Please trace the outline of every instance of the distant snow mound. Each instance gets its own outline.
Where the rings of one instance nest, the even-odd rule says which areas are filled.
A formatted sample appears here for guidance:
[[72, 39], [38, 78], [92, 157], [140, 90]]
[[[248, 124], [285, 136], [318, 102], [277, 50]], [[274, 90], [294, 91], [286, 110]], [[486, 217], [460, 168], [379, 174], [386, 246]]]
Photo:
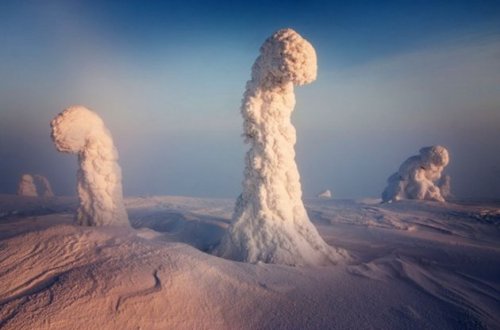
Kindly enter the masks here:
[[[400, 166], [399, 170], [388, 178], [388, 185], [382, 194], [383, 203], [405, 199], [430, 200], [444, 202], [447, 195], [449, 195], [449, 186], [450, 180], [448, 176], [447, 182], [440, 185], [436, 182], [441, 179], [442, 172], [449, 162], [449, 155], [446, 148], [440, 145], [427, 147], [420, 149], [420, 155], [410, 157]], [[442, 193], [440, 187], [444, 188]]]
[[332, 194], [330, 190], [326, 190], [322, 192], [317, 195], [318, 198], [326, 199], [330, 199], [332, 198]]
[[264, 42], [260, 50], [260, 54], [252, 68], [252, 78], [247, 83], [242, 104], [241, 111], [244, 121], [244, 132], [245, 142], [251, 144], [245, 160], [246, 167], [242, 193], [237, 200], [232, 222], [216, 251], [220, 256], [241, 261], [274, 263], [292, 265], [321, 265], [330, 264], [340, 258], [339, 252], [327, 245], [309, 219], [301, 199], [302, 195], [299, 173], [295, 161], [296, 132], [291, 122], [291, 114], [295, 105], [294, 85], [302, 85], [315, 81], [317, 69], [316, 53], [312, 45], [292, 29], [284, 29], [278, 31]]
[[51, 123], [52, 131], [52, 137], [57, 149], [62, 152], [78, 154], [79, 168], [77, 175], [77, 187], [80, 204], [77, 214], [77, 222], [81, 225], [93, 226], [106, 225], [128, 225], [128, 217], [124, 206], [121, 179], [121, 169], [118, 164], [118, 153], [115, 147], [110, 133], [99, 116], [90, 110], [82, 106], [73, 106], [68, 108], [54, 118]]
[[331, 193], [330, 189], [326, 189], [328, 190], [323, 191], [316, 195], [316, 197], [325, 199], [329, 199], [332, 198], [332, 191]]
[[19, 182], [18, 186], [17, 195], [21, 196], [32, 197], [37, 197], [38, 195], [33, 176], [29, 174], [23, 174]]

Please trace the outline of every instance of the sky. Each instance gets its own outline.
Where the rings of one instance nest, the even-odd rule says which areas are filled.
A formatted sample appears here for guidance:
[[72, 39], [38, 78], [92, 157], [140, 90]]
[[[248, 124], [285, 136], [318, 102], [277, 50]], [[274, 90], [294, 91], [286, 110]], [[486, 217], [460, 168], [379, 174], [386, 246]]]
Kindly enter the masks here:
[[449, 149], [451, 162], [445, 170], [452, 178], [452, 191], [458, 198], [481, 199], [500, 199], [500, 2], [496, 1], [243, 1], [19, 1], [1, 0], [0, 8], [0, 193], [15, 193], [18, 180], [23, 173], [38, 173], [48, 177], [57, 195], [75, 195], [77, 156], [57, 152], [50, 138], [50, 120], [65, 108], [74, 104], [86, 105], [101, 116], [111, 132], [120, 155], [125, 196], [175, 195], [235, 198], [241, 191], [244, 155], [247, 149], [242, 140], [242, 120], [239, 110], [244, 89], [261, 44], [278, 29], [288, 27], [294, 29], [314, 45], [318, 59], [318, 78], [312, 84], [295, 88], [297, 103], [292, 120], [297, 130], [296, 160], [300, 171], [304, 197], [311, 197], [325, 189], [330, 189], [336, 198], [378, 197], [385, 187], [386, 180], [404, 160], [424, 146], [440, 144]]

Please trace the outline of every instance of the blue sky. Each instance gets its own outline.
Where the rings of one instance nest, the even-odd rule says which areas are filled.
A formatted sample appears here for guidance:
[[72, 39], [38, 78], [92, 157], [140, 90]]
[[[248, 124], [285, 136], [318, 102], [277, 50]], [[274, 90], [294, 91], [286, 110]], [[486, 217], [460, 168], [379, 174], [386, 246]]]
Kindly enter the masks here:
[[14, 193], [19, 176], [24, 172], [45, 174], [60, 194], [74, 194], [76, 157], [57, 153], [50, 140], [48, 122], [70, 104], [84, 104], [100, 114], [112, 132], [121, 157], [126, 195], [166, 194], [223, 197], [234, 197], [240, 192], [245, 148], [241, 139], [240, 101], [254, 60], [263, 41], [277, 29], [291, 26], [316, 47], [319, 67], [318, 78], [313, 84], [296, 89], [297, 105], [293, 120], [298, 132], [297, 159], [306, 198], [328, 187], [339, 198], [376, 196], [383, 190], [386, 178], [397, 169], [400, 163], [426, 145], [443, 144], [450, 149], [452, 160], [448, 169], [456, 196], [474, 198], [500, 198], [500, 3], [493, 1], [344, 1], [249, 2], [199, 1], [166, 2], [117, 1], [0, 1], [0, 193]]

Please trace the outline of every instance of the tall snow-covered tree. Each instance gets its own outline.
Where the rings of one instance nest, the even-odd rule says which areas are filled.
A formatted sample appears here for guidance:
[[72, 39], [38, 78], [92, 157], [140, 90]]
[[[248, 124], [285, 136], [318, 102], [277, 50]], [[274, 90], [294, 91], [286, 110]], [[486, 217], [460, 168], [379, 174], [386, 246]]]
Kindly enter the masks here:
[[123, 202], [121, 175], [121, 169], [118, 163], [118, 153], [115, 147], [110, 133], [99, 116], [92, 111], [82, 106], [73, 106], [68, 108], [54, 118], [51, 123], [52, 131], [52, 138], [58, 151], [77, 154], [79, 166], [77, 177], [77, 187], [80, 204], [78, 209], [76, 218], [78, 224], [90, 226], [111, 225], [129, 225], [128, 218]]
[[302, 195], [299, 172], [295, 160], [296, 131], [291, 122], [291, 115], [295, 105], [294, 87], [310, 83], [316, 79], [317, 69], [316, 53], [312, 45], [292, 29], [283, 29], [278, 31], [265, 41], [252, 68], [251, 80], [247, 82], [241, 109], [244, 122], [244, 139], [251, 146], [246, 155], [243, 187], [243, 191], [238, 199], [231, 224], [218, 247], [217, 254], [227, 258], [249, 262], [261, 262], [294, 265], [321, 265], [330, 264], [339, 259], [340, 253], [325, 243], [309, 219], [302, 201]]

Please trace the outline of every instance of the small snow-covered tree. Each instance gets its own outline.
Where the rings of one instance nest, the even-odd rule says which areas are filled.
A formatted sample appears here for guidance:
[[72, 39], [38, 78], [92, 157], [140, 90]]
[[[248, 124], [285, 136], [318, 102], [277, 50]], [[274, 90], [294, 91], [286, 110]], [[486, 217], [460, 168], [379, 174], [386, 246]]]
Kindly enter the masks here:
[[18, 187], [17, 193], [19, 196], [36, 197], [38, 196], [37, 190], [35, 185], [33, 176], [29, 174], [23, 174], [19, 182]]
[[420, 150], [420, 155], [410, 157], [400, 166], [399, 170], [388, 178], [388, 185], [382, 194], [383, 203], [405, 199], [430, 200], [444, 202], [445, 199], [437, 183], [440, 179], [444, 168], [449, 164], [449, 155], [446, 147], [438, 146], [425, 147]]
[[81, 225], [93, 226], [108, 225], [128, 225], [128, 217], [123, 202], [121, 175], [121, 170], [118, 164], [118, 153], [115, 147], [110, 133], [99, 116], [92, 111], [82, 106], [73, 106], [68, 108], [54, 118], [51, 123], [53, 140], [57, 149], [62, 152], [78, 154], [79, 169], [77, 175], [77, 187], [80, 204], [77, 213], [77, 223]]
[[231, 224], [217, 249], [218, 254], [227, 258], [249, 262], [261, 262], [294, 265], [302, 265], [306, 264], [321, 265], [332, 263], [340, 257], [339, 253], [325, 243], [309, 219], [301, 199], [302, 195], [299, 174], [295, 160], [296, 131], [291, 122], [291, 114], [295, 105], [294, 85], [303, 85], [316, 80], [317, 65], [315, 51], [311, 44], [292, 29], [284, 29], [278, 31], [265, 41], [253, 66], [251, 80], [247, 82], [241, 109], [244, 122], [244, 137], [250, 148], [246, 155], [243, 187], [243, 191], [238, 199]]
[[44, 197], [53, 197], [54, 195], [50, 183], [46, 177], [42, 175], [38, 174], [34, 175], [34, 178], [39, 184], [40, 189], [42, 193], [40, 194]]

